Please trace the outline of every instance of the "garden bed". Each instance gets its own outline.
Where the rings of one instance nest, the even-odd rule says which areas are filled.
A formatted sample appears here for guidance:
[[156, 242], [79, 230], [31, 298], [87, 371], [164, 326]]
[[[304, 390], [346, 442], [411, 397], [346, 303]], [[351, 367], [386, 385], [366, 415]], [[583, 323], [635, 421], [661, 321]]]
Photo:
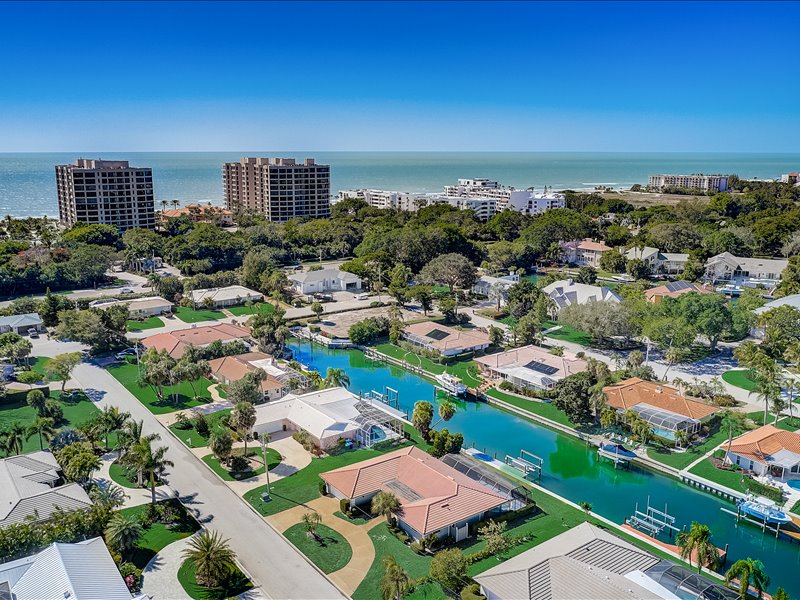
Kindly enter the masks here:
[[207, 588], [197, 583], [194, 563], [187, 559], [182, 564], [177, 573], [177, 578], [186, 593], [194, 600], [223, 600], [238, 597], [253, 588], [253, 583], [237, 568], [222, 586], [213, 588]]
[[[143, 569], [153, 557], [164, 548], [174, 542], [190, 536], [201, 527], [177, 499], [170, 499], [157, 504], [171, 506], [176, 512], [177, 518], [175, 522], [169, 525], [158, 522], [153, 523], [146, 527], [134, 550], [125, 559], [135, 564], [138, 568]], [[123, 509], [118, 512], [130, 518], [136, 518], [144, 521], [148, 512], [149, 504], [135, 507]]]
[[[240, 481], [263, 475], [265, 472], [262, 460], [261, 447], [256, 448], [248, 448], [248, 454], [249, 462], [252, 468], [245, 471], [233, 471], [227, 466], [223, 464], [212, 454], [206, 455], [202, 459], [211, 469], [225, 481]], [[266, 448], [267, 463], [269, 470], [272, 470], [280, 464], [281, 460], [281, 455], [275, 450], [271, 448]], [[243, 448], [241, 449], [234, 449], [233, 455], [243, 455]]]

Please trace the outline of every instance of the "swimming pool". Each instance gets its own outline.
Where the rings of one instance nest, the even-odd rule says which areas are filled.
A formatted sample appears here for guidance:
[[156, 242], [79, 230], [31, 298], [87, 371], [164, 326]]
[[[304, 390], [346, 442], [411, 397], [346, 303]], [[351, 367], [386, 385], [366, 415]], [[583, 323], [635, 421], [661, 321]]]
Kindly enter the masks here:
[[800, 490], [800, 480], [791, 480], [786, 482], [789, 487], [796, 490]]

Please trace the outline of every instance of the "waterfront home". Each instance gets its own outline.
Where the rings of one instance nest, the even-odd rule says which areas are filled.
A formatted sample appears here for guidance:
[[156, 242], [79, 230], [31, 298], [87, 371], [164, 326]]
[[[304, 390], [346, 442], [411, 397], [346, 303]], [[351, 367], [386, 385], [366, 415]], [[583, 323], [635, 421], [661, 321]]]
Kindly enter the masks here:
[[666, 284], [645, 290], [644, 294], [647, 301], [654, 304], [658, 304], [665, 298], [677, 298], [685, 294], [690, 293], [706, 294], [715, 292], [712, 287], [703, 285], [698, 285], [685, 281], [680, 281], [670, 282]]
[[25, 335], [32, 329], [39, 331], [45, 330], [42, 320], [38, 314], [34, 313], [21, 314], [5, 316], [0, 317], [0, 334], [9, 333], [16, 333], [21, 335]]
[[360, 291], [362, 287], [362, 279], [354, 274], [334, 268], [328, 268], [320, 270], [300, 272], [287, 276], [294, 290], [297, 294], [311, 294], [338, 291], [347, 291], [355, 293]]
[[102, 299], [93, 301], [89, 303], [89, 307], [105, 309], [111, 306], [120, 305], [127, 305], [129, 313], [129, 317], [133, 319], [172, 314], [174, 305], [173, 303], [159, 296], [146, 297], [129, 300]]
[[475, 576], [475, 580], [488, 600], [547, 600], [580, 599], [677, 600], [684, 597], [735, 600], [738, 594], [669, 561], [661, 559], [639, 548], [604, 529], [588, 523], [582, 523], [546, 541]]
[[239, 285], [224, 286], [226, 287], [193, 290], [187, 293], [194, 306], [200, 306], [204, 307], [210, 305], [216, 308], [222, 308], [241, 305], [247, 302], [253, 303], [262, 301], [265, 297], [261, 293]]
[[[771, 301], [758, 308], [754, 309], [754, 314], [758, 317], [776, 308], [783, 306], [788, 306], [800, 311], [800, 294], [791, 294]], [[759, 322], [761, 320], [757, 318], [755, 325], [750, 329], [749, 336], [759, 339], [763, 339], [765, 333], [764, 329]]]
[[415, 541], [433, 534], [441, 539], [452, 538], [457, 542], [469, 537], [469, 525], [510, 508], [510, 500], [414, 446], [410, 446], [358, 463], [322, 473], [328, 492], [337, 498], [349, 500], [351, 506], [362, 506], [368, 511], [371, 499], [380, 491], [394, 494], [400, 502], [401, 509], [395, 516], [398, 526]]
[[309, 435], [313, 444], [323, 450], [334, 448], [341, 444], [341, 440], [350, 440], [357, 445], [368, 447], [379, 441], [402, 438], [404, 413], [368, 395], [358, 396], [342, 387], [334, 387], [302, 394], [289, 394], [280, 400], [256, 406], [256, 421], [253, 432], [272, 434], [282, 431], [304, 431]]
[[639, 378], [630, 378], [603, 388], [607, 405], [617, 410], [620, 415], [624, 415], [628, 410], [632, 411], [651, 426], [654, 433], [667, 439], [674, 440], [677, 431], [684, 431], [689, 435], [699, 433], [703, 424], [711, 420], [719, 408], [686, 396], [678, 389], [661, 383], [646, 381]]
[[[471, 290], [475, 294], [488, 297], [494, 285], [502, 288], [506, 291], [520, 280], [519, 274], [512, 273], [511, 274], [499, 277], [483, 275], [476, 281]], [[501, 299], [501, 305], [505, 303], [505, 299]]]
[[705, 278], [713, 283], [724, 282], [734, 285], [750, 287], [763, 287], [772, 288], [780, 282], [782, 273], [788, 265], [788, 260], [742, 257], [738, 257], [728, 252], [724, 252], [708, 259], [705, 264]]
[[[291, 377], [288, 372], [290, 369], [285, 370], [280, 367], [272, 356], [259, 352], [252, 352], [238, 355], [220, 357], [209, 361], [212, 377], [221, 383], [228, 384], [241, 379], [247, 374], [261, 371], [264, 377], [259, 385], [262, 392], [264, 401], [278, 400], [288, 394], [291, 388]], [[302, 382], [298, 379], [298, 384]]]
[[0, 460], [0, 528], [13, 524], [34, 521], [48, 520], [58, 509], [68, 511], [89, 508], [93, 503], [83, 488], [77, 483], [64, 484], [60, 466], [53, 455], [48, 451], [38, 451], [32, 453], [10, 457]]
[[645, 262], [649, 267], [652, 273], [674, 274], [680, 274], [684, 269], [685, 265], [688, 261], [690, 255], [681, 253], [663, 253], [657, 248], [645, 246], [643, 247], [633, 247], [624, 252], [624, 255], [627, 260], [639, 259]]
[[540, 346], [530, 345], [504, 352], [481, 357], [475, 359], [483, 373], [490, 378], [501, 379], [521, 388], [550, 389], [554, 387], [556, 383], [565, 377], [584, 371], [587, 367], [587, 362], [571, 352], [565, 351], [562, 356], [552, 354]]
[[251, 333], [248, 328], [228, 323], [221, 323], [214, 326], [194, 327], [152, 335], [141, 340], [142, 345], [147, 349], [154, 348], [160, 351], [164, 350], [175, 359], [180, 359], [183, 355], [187, 346], [192, 345], [198, 347], [204, 347], [218, 341], [224, 344], [237, 340], [242, 340], [248, 347], [251, 342]]
[[781, 480], [800, 480], [800, 434], [784, 430], [772, 425], [765, 425], [755, 430], [747, 432], [733, 440], [730, 445], [726, 447], [725, 461], [757, 474], [771, 477]]
[[[53, 543], [43, 550], [30, 556], [0, 564], [0, 597], [4, 600], [34, 600], [38, 599], [79, 600], [131, 600], [132, 596], [102, 538], [97, 537], [75, 543]], [[142, 594], [135, 598], [147, 599]]]
[[547, 294], [552, 302], [553, 309], [556, 313], [567, 306], [574, 304], [585, 304], [593, 302], [621, 302], [621, 297], [613, 291], [607, 287], [578, 283], [571, 279], [556, 281], [544, 287], [542, 291]]
[[601, 242], [596, 242], [589, 238], [584, 239], [564, 242], [560, 243], [562, 250], [561, 260], [566, 263], [581, 266], [589, 266], [595, 268], [599, 268], [602, 255], [614, 249]]
[[480, 352], [489, 347], [491, 342], [488, 334], [480, 329], [475, 328], [462, 330], [432, 322], [427, 321], [408, 325], [401, 331], [401, 337], [408, 342], [438, 353], [442, 356], [453, 356], [469, 352]]

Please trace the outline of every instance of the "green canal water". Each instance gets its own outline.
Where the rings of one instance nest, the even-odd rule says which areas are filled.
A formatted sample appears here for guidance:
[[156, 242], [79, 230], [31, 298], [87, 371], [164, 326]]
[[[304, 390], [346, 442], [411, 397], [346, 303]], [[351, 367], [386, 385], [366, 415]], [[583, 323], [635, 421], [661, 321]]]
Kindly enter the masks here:
[[[511, 413], [483, 403], [461, 402], [457, 414], [445, 425], [450, 431], [463, 433], [466, 446], [474, 446], [501, 460], [508, 454], [515, 456], [523, 449], [544, 458], [544, 467], [541, 485], [574, 502], [589, 502], [597, 513], [619, 524], [633, 514], [637, 501], [641, 510], [647, 503], [674, 516], [679, 528], [688, 527], [693, 520], [707, 524], [713, 532], [713, 540], [720, 548], [729, 545], [728, 565], [739, 558], [752, 557], [762, 560], [773, 583], [772, 589], [779, 585], [785, 588], [793, 598], [800, 597], [800, 545], [769, 535], [750, 525], [737, 525], [733, 516], [720, 510], [734, 506], [718, 497], [694, 489], [668, 476], [641, 468], [615, 469], [609, 461], [599, 459], [595, 451], [576, 438], [554, 431]], [[351, 379], [350, 389], [355, 392], [382, 391], [387, 386], [398, 390], [401, 409], [410, 413], [416, 400], [435, 401], [434, 386], [423, 378], [396, 367], [367, 360], [362, 352], [354, 350], [331, 350], [304, 342], [293, 341], [289, 345], [298, 361], [324, 375], [328, 367], [343, 368]], [[670, 541], [669, 535], [661, 534], [663, 541]]]

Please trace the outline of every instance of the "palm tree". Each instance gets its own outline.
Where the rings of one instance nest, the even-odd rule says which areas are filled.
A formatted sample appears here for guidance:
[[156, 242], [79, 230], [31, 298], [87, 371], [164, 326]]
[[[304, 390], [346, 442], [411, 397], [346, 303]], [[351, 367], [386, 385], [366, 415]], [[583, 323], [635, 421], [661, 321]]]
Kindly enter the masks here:
[[704, 565], [709, 566], [713, 566], [717, 561], [719, 556], [717, 547], [711, 542], [711, 532], [708, 526], [694, 521], [691, 525], [690, 530], [681, 532], [677, 537], [677, 544], [680, 549], [680, 554], [681, 558], [687, 560], [690, 564], [693, 557], [697, 559], [698, 573], [700, 573]]
[[411, 579], [408, 573], [403, 569], [392, 555], [387, 555], [383, 557], [384, 573], [380, 583], [381, 591], [384, 600], [403, 600], [404, 594], [411, 585]]
[[48, 443], [56, 434], [58, 430], [54, 427], [55, 423], [53, 419], [49, 417], [39, 417], [26, 429], [26, 440], [38, 435], [40, 450], [43, 450], [43, 446], [45, 439]]
[[96, 504], [114, 509], [122, 506], [127, 496], [122, 488], [118, 485], [111, 483], [104, 485], [94, 485], [89, 492], [90, 497]]
[[247, 448], [248, 438], [252, 429], [256, 422], [256, 411], [253, 403], [244, 400], [237, 402], [231, 414], [231, 424], [236, 427], [237, 432], [244, 442], [244, 456], [247, 457]]
[[162, 212], [164, 212], [169, 204], [169, 201], [165, 200], [161, 200], [160, 203], [160, 204], [162, 208]]
[[19, 422], [14, 422], [2, 432], [3, 449], [7, 457], [12, 454], [19, 455], [22, 451], [23, 445], [26, 438], [26, 428]]
[[324, 380], [319, 372], [314, 370], [308, 374], [309, 382], [310, 387], [314, 389], [321, 389], [324, 385]]
[[232, 437], [229, 431], [223, 431], [221, 432], [215, 432], [210, 436], [209, 443], [209, 447], [212, 451], [213, 455], [221, 462], [228, 464], [232, 453], [233, 441]]
[[302, 519], [302, 524], [304, 525], [307, 535], [316, 539], [317, 535], [316, 531], [318, 527], [321, 522], [321, 516], [317, 512], [312, 510], [312, 511], [303, 514]]
[[130, 417], [130, 413], [126, 412], [121, 412], [117, 406], [105, 406], [101, 412], [100, 421], [100, 428], [104, 437], [105, 446], [105, 450], [109, 451], [109, 437], [111, 433], [118, 431], [122, 428]]
[[401, 505], [399, 499], [392, 493], [383, 491], [379, 491], [372, 499], [371, 504], [371, 510], [373, 514], [379, 514], [384, 515], [389, 523], [391, 522], [392, 513], [398, 513], [401, 509]]
[[142, 524], [136, 519], [127, 517], [120, 513], [116, 513], [109, 522], [105, 530], [105, 538], [107, 543], [121, 554], [123, 554], [131, 550], [135, 547], [143, 532]]
[[443, 421], [448, 422], [454, 416], [456, 412], [456, 408], [455, 404], [448, 399], [444, 399], [439, 403], [438, 410], [439, 420], [431, 426], [431, 428], [435, 427], [439, 423]]
[[759, 599], [762, 598], [764, 589], [769, 585], [770, 580], [764, 569], [764, 565], [760, 560], [749, 558], [737, 560], [729, 569], [725, 575], [725, 580], [726, 584], [730, 584], [733, 579], [737, 579], [739, 583], [739, 596], [741, 600], [746, 600], [748, 597], [748, 591], [751, 585], [756, 589]]
[[183, 552], [183, 557], [194, 564], [197, 583], [205, 587], [216, 587], [223, 583], [236, 569], [236, 556], [229, 546], [228, 540], [222, 539], [217, 532], [211, 532], [205, 529], [202, 533], [190, 539], [188, 546]]
[[120, 462], [124, 459], [125, 454], [129, 451], [131, 447], [137, 443], [142, 439], [146, 439], [150, 441], [160, 440], [160, 434], [154, 433], [145, 436], [143, 433], [143, 420], [136, 421], [132, 419], [128, 419], [118, 432], [117, 441], [115, 448], [120, 454]]
[[326, 372], [325, 383], [326, 387], [339, 387], [339, 386], [347, 388], [350, 384], [350, 378], [343, 369], [329, 367]]
[[144, 477], [147, 477], [151, 493], [151, 500], [153, 507], [156, 502], [155, 486], [158, 480], [162, 479], [165, 474], [168, 467], [174, 466], [173, 462], [165, 458], [168, 447], [162, 446], [154, 449], [151, 440], [147, 438], [140, 438], [138, 442], [132, 446], [126, 455], [126, 462], [132, 466], [137, 470], [137, 477], [139, 485], [142, 485]]
[[775, 398], [780, 395], [780, 385], [772, 378], [763, 378], [758, 375], [756, 384], [750, 394], [756, 394], [760, 400], [764, 402], [764, 410], [763, 425], [768, 424], [769, 409]]

